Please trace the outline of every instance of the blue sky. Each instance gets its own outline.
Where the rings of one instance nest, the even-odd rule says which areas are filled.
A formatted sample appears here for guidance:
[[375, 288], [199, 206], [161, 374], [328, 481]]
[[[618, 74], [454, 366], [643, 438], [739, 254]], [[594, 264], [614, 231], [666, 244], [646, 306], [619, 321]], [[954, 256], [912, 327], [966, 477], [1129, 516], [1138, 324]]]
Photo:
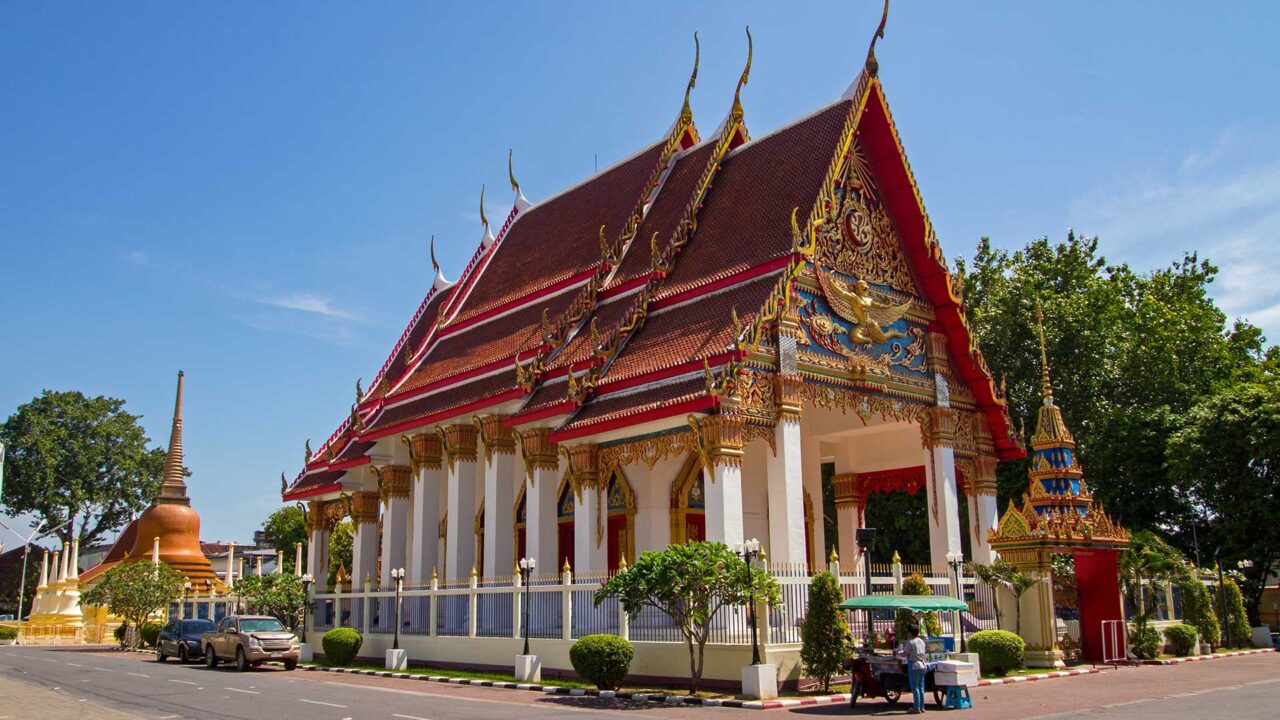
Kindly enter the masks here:
[[[881, 10], [877, 0], [833, 3], [490, 3], [451, 7], [418, 3], [208, 3], [0, 3], [0, 318], [0, 418], [47, 387], [124, 397], [158, 444], [165, 443], [176, 370], [187, 371], [186, 445], [192, 495], [208, 539], [245, 539], [278, 504], [279, 472], [296, 473], [308, 436], [317, 446], [347, 413], [357, 377], [372, 378], [432, 280], [426, 242], [433, 233], [447, 275], [455, 277], [481, 237], [476, 198], [487, 183], [495, 218], [509, 206], [505, 153], [514, 147], [516, 174], [531, 201], [546, 197], [660, 136], [675, 117], [691, 61], [693, 31], [702, 39], [702, 65], [692, 105], [706, 133], [724, 116], [745, 54], [744, 24], [752, 26], [756, 58], [744, 99], [747, 124], [756, 135], [834, 100], [856, 74]], [[1107, 257], [1150, 269], [1194, 248], [1224, 269], [1214, 294], [1230, 315], [1248, 317], [1280, 338], [1280, 291], [1267, 277], [1280, 255], [1280, 58], [1273, 38], [1280, 16], [1276, 3], [1012, 3], [896, 2], [877, 54], [894, 116], [947, 256], [969, 255], [981, 234], [1009, 247], [1043, 235], [1061, 239], [1068, 226], [1100, 237]]]

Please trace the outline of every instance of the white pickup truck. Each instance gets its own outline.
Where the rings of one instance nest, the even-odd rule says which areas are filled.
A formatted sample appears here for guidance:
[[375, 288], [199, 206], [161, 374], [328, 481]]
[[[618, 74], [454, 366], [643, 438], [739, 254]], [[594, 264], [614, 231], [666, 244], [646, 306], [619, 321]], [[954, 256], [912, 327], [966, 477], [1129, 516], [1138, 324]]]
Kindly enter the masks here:
[[233, 615], [222, 619], [215, 630], [203, 634], [201, 640], [206, 668], [213, 668], [223, 661], [234, 662], [238, 670], [247, 671], [251, 668], [269, 660], [282, 662], [287, 670], [295, 669], [299, 660], [300, 644], [295, 635], [283, 627], [278, 619], [268, 616], [243, 616]]

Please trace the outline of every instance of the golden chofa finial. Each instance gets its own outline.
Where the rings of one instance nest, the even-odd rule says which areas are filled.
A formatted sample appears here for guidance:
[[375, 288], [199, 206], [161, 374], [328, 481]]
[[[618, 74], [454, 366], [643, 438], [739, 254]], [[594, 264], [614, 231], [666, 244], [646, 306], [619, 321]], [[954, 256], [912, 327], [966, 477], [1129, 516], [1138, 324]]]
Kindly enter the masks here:
[[693, 67], [686, 89], [682, 111], [682, 117], [692, 120], [692, 113], [690, 103], [691, 90], [696, 86], [696, 82], [700, 60], [700, 44], [697, 32], [694, 33], [695, 47], [695, 59]]
[[605, 231], [606, 226], [602, 224], [599, 229], [598, 236], [602, 260], [605, 263], [611, 266], [616, 266], [620, 261], [607, 239]]
[[1050, 379], [1043, 320], [1045, 320], [1040, 302], [1037, 299], [1036, 310], [1036, 321], [1040, 346], [1042, 391], [1042, 396], [1046, 404], [1052, 405], [1053, 401], [1052, 389]]
[[355, 386], [356, 388], [356, 400], [357, 404], [363, 399], [364, 395], [364, 391], [362, 385], [362, 378], [357, 378]]
[[742, 110], [740, 102], [740, 94], [742, 87], [748, 83], [749, 75], [752, 63], [753, 51], [753, 40], [748, 26], [746, 29], [746, 33], [748, 41], [748, 58], [737, 85], [734, 98], [732, 111], [736, 120], [742, 117]]
[[310, 439], [307, 439], [305, 443], [305, 453], [304, 464], [309, 464], [311, 460], [313, 453], [311, 446]]
[[889, 0], [885, 0], [883, 9], [882, 18], [869, 46], [866, 62], [866, 69], [869, 76], [874, 77], [878, 74], [878, 62], [875, 57], [874, 51], [877, 39], [882, 39], [885, 35], [885, 29], [887, 22], [887, 16], [889, 8]]
[[489, 222], [486, 216], [484, 208], [485, 186], [482, 185], [479, 208], [481, 222], [483, 227], [488, 228], [489, 226]]
[[434, 251], [434, 234], [430, 238], [429, 249], [430, 259], [432, 264], [433, 272], [439, 273], [440, 267]]
[[519, 193], [520, 188], [518, 183], [514, 177], [513, 170], [513, 152], [511, 148], [509, 148], [508, 159], [508, 166], [509, 180], [513, 191]]

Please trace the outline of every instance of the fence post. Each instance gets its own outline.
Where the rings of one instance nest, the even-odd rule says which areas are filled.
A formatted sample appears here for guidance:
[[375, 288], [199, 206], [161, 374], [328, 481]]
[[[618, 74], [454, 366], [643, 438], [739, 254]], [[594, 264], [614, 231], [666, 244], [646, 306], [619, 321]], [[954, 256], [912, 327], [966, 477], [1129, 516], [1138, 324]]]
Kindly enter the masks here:
[[517, 571], [513, 576], [512, 591], [512, 623], [513, 629], [512, 634], [512, 638], [518, 641], [522, 636], [522, 613], [523, 593], [521, 592], [522, 584], [521, 574]]
[[477, 593], [478, 581], [476, 569], [473, 565], [469, 581], [468, 590], [468, 637], [473, 638], [477, 636], [477, 619], [478, 595]]
[[[334, 597], [335, 614], [334, 627], [339, 628], [343, 627], [342, 602], [342, 582], [338, 581], [335, 585], [334, 591], [335, 599]], [[210, 620], [214, 620], [214, 609], [211, 603], [210, 614]]]
[[899, 554], [895, 550], [892, 560], [892, 574], [895, 594], [901, 594], [903, 583], [903, 568]]
[[440, 598], [438, 594], [438, 578], [434, 566], [430, 584], [430, 595], [429, 637], [437, 637], [438, 631], [438, 605]]
[[372, 602], [369, 595], [372, 591], [372, 585], [370, 576], [366, 574], [365, 581], [363, 587], [363, 598], [361, 604], [361, 633], [363, 637], [369, 635], [372, 612]]
[[562, 570], [562, 606], [561, 610], [562, 618], [562, 639], [571, 641], [573, 628], [572, 605], [572, 589], [573, 575], [567, 557]]

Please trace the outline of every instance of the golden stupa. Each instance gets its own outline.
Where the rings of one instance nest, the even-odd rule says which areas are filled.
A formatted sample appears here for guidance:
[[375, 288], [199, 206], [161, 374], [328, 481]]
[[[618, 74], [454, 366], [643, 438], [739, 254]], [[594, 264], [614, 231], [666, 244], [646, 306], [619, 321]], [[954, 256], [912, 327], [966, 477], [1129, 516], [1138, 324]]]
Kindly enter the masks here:
[[155, 548], [159, 547], [159, 560], [184, 573], [195, 587], [201, 585], [205, 579], [218, 583], [213, 567], [202, 551], [199, 540], [200, 520], [198, 512], [191, 507], [186, 492], [184, 477], [182, 434], [182, 411], [184, 375], [180, 370], [178, 377], [176, 400], [169, 445], [160, 492], [153, 504], [137, 519], [133, 546], [121, 563], [148, 561], [155, 562]]

